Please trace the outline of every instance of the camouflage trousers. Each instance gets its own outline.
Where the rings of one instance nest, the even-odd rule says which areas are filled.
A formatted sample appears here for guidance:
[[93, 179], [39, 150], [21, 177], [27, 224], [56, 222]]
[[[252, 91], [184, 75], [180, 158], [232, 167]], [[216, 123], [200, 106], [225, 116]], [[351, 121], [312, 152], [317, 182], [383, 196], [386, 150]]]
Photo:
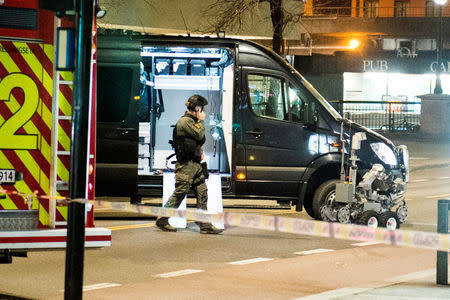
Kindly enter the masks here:
[[183, 163], [176, 163], [175, 168], [175, 180], [176, 178], [175, 190], [172, 195], [164, 206], [168, 208], [178, 208], [191, 187], [192, 185], [197, 201], [197, 208], [205, 210], [207, 209], [207, 199], [208, 201], [207, 187], [200, 163], [190, 161]]

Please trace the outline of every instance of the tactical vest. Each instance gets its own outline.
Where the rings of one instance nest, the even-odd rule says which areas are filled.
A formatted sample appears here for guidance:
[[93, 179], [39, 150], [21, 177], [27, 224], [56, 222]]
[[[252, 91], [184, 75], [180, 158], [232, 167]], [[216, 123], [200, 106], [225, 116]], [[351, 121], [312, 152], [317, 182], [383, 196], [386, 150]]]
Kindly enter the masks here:
[[181, 163], [189, 161], [201, 162], [201, 147], [205, 141], [204, 137], [202, 141], [198, 142], [194, 139], [187, 136], [178, 136], [178, 122], [173, 131], [172, 138], [169, 142], [174, 150], [176, 155], [177, 161]]

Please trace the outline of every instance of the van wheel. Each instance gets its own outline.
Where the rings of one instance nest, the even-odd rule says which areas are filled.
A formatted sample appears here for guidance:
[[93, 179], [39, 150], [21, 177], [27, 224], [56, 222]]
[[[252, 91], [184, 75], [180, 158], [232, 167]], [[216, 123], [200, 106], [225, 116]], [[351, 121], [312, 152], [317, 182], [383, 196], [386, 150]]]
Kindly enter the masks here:
[[315, 191], [312, 203], [312, 209], [314, 216], [311, 216], [317, 220], [323, 220], [320, 213], [320, 209], [323, 205], [330, 204], [335, 200], [336, 194], [336, 184], [340, 181], [336, 179], [332, 179], [321, 184]]
[[314, 212], [312, 208], [312, 201], [305, 201], [303, 204], [303, 206], [306, 212], [311, 218], [315, 218]]

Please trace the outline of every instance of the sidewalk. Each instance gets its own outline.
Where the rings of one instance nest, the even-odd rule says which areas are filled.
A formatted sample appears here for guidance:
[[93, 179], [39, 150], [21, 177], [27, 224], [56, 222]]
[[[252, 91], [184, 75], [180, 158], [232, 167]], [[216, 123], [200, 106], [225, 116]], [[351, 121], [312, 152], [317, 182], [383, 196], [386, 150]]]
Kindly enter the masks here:
[[450, 140], [444, 139], [436, 139], [422, 136], [419, 134], [412, 135], [400, 134], [391, 134], [387, 133], [382, 135], [384, 135], [392, 141], [396, 146], [405, 145], [408, 147], [410, 158], [410, 171], [413, 172], [429, 168], [445, 167], [450, 166]]
[[[361, 291], [353, 290], [330, 291], [330, 294], [325, 293], [303, 298], [306, 299], [450, 299], [450, 286], [436, 285], [436, 269], [429, 270], [415, 273], [404, 276], [399, 276], [393, 280], [392, 285], [382, 286], [374, 288], [369, 288]], [[410, 172], [413, 172], [430, 168], [450, 167], [450, 140], [442, 139], [436, 139], [415, 135], [385, 134], [396, 146], [405, 144], [408, 148], [410, 157]], [[450, 279], [450, 271], [448, 276]]]
[[343, 300], [352, 299], [350, 300], [369, 299], [413, 299], [417, 300], [421, 299], [425, 300], [434, 299], [450, 299], [450, 287], [436, 284], [436, 269], [430, 269], [428, 270], [422, 271], [399, 276], [387, 279], [385, 283], [379, 286], [364, 288], [343, 288], [309, 296], [295, 299], [296, 300], [323, 300], [328, 299]]

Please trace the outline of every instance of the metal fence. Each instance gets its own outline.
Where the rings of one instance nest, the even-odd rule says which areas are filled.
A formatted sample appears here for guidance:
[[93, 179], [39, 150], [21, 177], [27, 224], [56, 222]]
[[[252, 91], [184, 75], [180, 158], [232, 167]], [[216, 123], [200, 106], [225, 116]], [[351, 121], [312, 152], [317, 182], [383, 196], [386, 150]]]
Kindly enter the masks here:
[[345, 117], [368, 128], [378, 131], [400, 132], [411, 133], [417, 132], [420, 127], [420, 122], [421, 102], [393, 101], [329, 101], [332, 106]]
[[[405, 1], [404, 4], [396, 6], [382, 7], [368, 5], [362, 8], [350, 7], [339, 7], [317, 6], [305, 9], [304, 16], [305, 18], [312, 17], [321, 17], [325, 18], [334, 17], [334, 18], [341, 17], [365, 17], [369, 18], [384, 17], [439, 17], [439, 6], [435, 5], [427, 6], [409, 6]], [[448, 6], [442, 8], [442, 16], [450, 16], [450, 7]]]

